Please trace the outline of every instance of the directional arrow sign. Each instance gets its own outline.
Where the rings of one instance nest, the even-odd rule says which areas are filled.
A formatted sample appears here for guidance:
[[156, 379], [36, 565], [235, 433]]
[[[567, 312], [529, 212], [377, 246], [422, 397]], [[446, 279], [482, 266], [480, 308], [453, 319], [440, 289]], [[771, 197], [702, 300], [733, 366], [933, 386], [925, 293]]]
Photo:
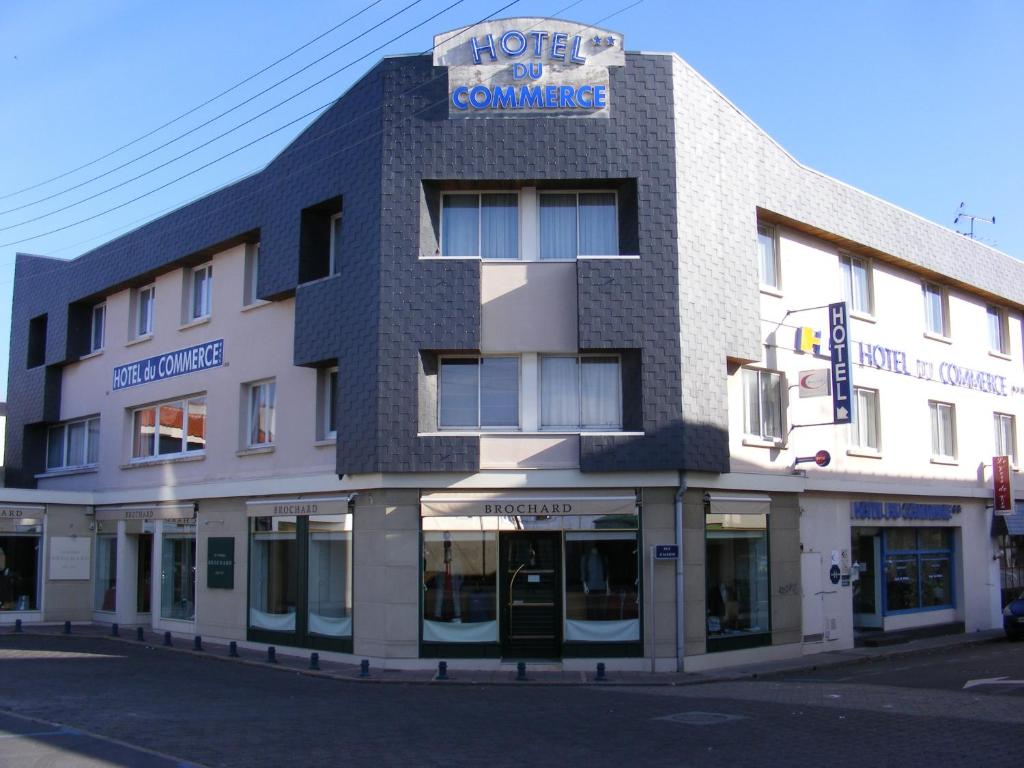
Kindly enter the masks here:
[[847, 306], [845, 301], [829, 304], [829, 342], [831, 357], [831, 373], [833, 412], [833, 424], [847, 424], [851, 422], [850, 399], [852, 387], [849, 348]]
[[1024, 680], [1013, 680], [1009, 679], [1005, 676], [1001, 677], [971, 680], [964, 684], [963, 689], [967, 689], [984, 685], [1024, 685]]

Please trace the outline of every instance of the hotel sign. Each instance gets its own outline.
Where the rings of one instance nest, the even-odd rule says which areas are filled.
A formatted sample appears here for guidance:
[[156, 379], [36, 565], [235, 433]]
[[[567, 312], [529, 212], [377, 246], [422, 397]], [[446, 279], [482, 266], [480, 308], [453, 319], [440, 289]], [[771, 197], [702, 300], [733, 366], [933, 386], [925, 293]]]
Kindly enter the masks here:
[[993, 460], [993, 476], [994, 512], [998, 515], [1007, 515], [1013, 512], [1013, 504], [1010, 469], [1010, 461], [1008, 456], [995, 456]]
[[448, 67], [449, 117], [517, 117], [522, 116], [609, 117], [609, 67], [625, 65], [622, 37], [619, 33], [567, 21], [542, 18], [514, 18], [481, 24], [440, 34], [434, 37], [434, 66]]
[[851, 502], [851, 520], [871, 520], [880, 521], [893, 520], [916, 521], [950, 521], [954, 515], [961, 512], [961, 504], [939, 504], [896, 502], [866, 501]]
[[115, 391], [143, 384], [198, 372], [222, 366], [224, 362], [224, 339], [218, 339], [198, 345], [155, 356], [131, 363], [115, 367], [113, 371], [112, 384]]

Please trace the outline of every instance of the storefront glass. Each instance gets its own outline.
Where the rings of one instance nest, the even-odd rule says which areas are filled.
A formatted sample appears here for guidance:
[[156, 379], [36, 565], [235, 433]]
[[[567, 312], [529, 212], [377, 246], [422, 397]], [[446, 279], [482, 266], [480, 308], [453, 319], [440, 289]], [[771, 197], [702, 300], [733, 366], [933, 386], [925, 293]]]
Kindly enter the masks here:
[[947, 528], [909, 528], [887, 528], [884, 533], [885, 592], [887, 613], [923, 610], [954, 606], [952, 558], [952, 531]]
[[98, 611], [107, 611], [112, 612], [116, 610], [117, 541], [116, 535], [98, 535], [96, 539], [96, 571], [94, 583], [94, 609]]
[[196, 542], [194, 525], [178, 525], [168, 522], [163, 522], [161, 565], [161, 617], [167, 619], [185, 620], [189, 621], [194, 620], [195, 614]]
[[27, 611], [39, 609], [39, 590], [41, 526], [32, 524], [19, 524], [16, 532], [0, 532], [0, 611]]
[[770, 604], [767, 514], [706, 514], [706, 570], [708, 651], [723, 650], [770, 641]]
[[475, 643], [498, 641], [498, 629], [496, 587], [497, 561], [497, 518], [445, 516], [423, 519], [423, 638], [425, 642]]
[[640, 640], [639, 603], [639, 549], [636, 531], [566, 531], [565, 536], [565, 617], [564, 640], [572, 642], [631, 642]]
[[308, 631], [313, 634], [331, 637], [350, 637], [352, 633], [352, 593], [351, 578], [352, 548], [351, 515], [333, 515], [329, 516], [311, 516], [308, 520]]
[[138, 536], [137, 553], [136, 588], [136, 610], [140, 613], [149, 613], [151, 604], [152, 567], [153, 545], [153, 534], [145, 533]]
[[249, 610], [249, 623], [251, 627], [270, 630], [295, 632], [295, 620], [298, 574], [297, 561], [296, 516], [283, 517], [251, 517], [250, 603]]

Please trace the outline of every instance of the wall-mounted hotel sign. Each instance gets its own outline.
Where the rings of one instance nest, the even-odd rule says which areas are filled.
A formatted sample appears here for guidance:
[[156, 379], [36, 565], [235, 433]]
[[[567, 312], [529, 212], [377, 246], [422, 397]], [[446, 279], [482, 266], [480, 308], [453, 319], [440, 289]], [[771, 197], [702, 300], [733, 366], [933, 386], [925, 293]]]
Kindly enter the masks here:
[[218, 339], [195, 346], [174, 351], [115, 367], [113, 371], [112, 383], [114, 391], [143, 384], [202, 371], [222, 366], [224, 362], [224, 339]]
[[448, 67], [449, 117], [518, 117], [522, 116], [609, 117], [609, 66], [624, 66], [623, 38], [619, 33], [569, 21], [540, 18], [515, 18], [484, 23], [447, 32], [434, 36], [434, 66]]

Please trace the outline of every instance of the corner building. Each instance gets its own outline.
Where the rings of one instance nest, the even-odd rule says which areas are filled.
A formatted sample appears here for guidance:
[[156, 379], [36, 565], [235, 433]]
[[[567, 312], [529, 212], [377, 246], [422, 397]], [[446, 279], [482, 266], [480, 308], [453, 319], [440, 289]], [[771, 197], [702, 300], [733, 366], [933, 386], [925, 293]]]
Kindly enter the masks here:
[[[0, 621], [103, 621], [288, 648], [313, 648], [393, 666], [430, 666], [435, 658], [483, 668], [526, 658], [588, 668], [596, 658], [622, 669], [692, 670], [851, 646], [855, 631], [960, 623], [965, 630], [999, 626], [997, 536], [990, 507], [992, 430], [1014, 443], [1021, 400], [1021, 321], [1024, 269], [1018, 262], [801, 166], [674, 54], [625, 53], [621, 34], [568, 22], [519, 17], [439, 34], [433, 55], [383, 59], [264, 169], [69, 262], [21, 253], [16, 267], [1, 543], [19, 576], [0, 596]], [[849, 302], [851, 355], [859, 408], [855, 427], [828, 424], [827, 399], [801, 398], [805, 369], [821, 377], [829, 358], [802, 343], [826, 322], [822, 304]], [[970, 387], [891, 371], [900, 352], [974, 371]], [[1006, 348], [984, 353], [989, 307], [997, 311]], [[824, 448], [835, 458], [830, 467], [806, 469], [794, 459]], [[926, 306], [948, 312], [950, 325], [922, 335]], [[871, 307], [854, 307], [867, 269]], [[873, 404], [879, 423], [855, 432]]]

